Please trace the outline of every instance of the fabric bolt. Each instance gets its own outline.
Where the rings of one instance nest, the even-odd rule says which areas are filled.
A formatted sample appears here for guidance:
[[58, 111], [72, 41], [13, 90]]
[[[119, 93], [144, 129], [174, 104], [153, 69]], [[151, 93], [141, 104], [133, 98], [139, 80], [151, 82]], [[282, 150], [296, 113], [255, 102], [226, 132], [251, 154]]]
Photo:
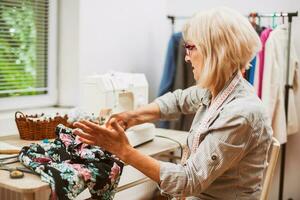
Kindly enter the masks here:
[[272, 30], [273, 29], [267, 28], [263, 30], [260, 36], [261, 41], [262, 45], [262, 49], [261, 50], [258, 54], [259, 58], [259, 64], [258, 85], [258, 89], [257, 93], [260, 98], [261, 98], [262, 94], [263, 80], [264, 72], [264, 68], [265, 50], [265, 44]]
[[[265, 56], [262, 89], [262, 94], [261, 98], [267, 109], [268, 114], [272, 119], [272, 125], [274, 133], [274, 137], [278, 139], [280, 143], [285, 143], [287, 140], [287, 135], [297, 133], [299, 129], [298, 120], [298, 115], [296, 107], [295, 93], [299, 90], [299, 80], [297, 77], [297, 70], [299, 70], [299, 60], [296, 53], [295, 47], [293, 42], [293, 38], [291, 39], [290, 56], [290, 62], [288, 67], [287, 64], [288, 35], [288, 26], [285, 24], [279, 26], [271, 32], [265, 45]], [[286, 123], [285, 110], [285, 89], [287, 73], [289, 73], [289, 80], [288, 84], [293, 87], [289, 91], [288, 114], [288, 123]]]
[[217, 113], [210, 118], [207, 129], [202, 129], [200, 133], [196, 131], [209, 107], [211, 102], [211, 95], [209, 91], [195, 86], [182, 90], [177, 90], [172, 93], [168, 93], [154, 101], [160, 107], [161, 113], [161, 117], [165, 119], [174, 119], [181, 113], [196, 113], [194, 120], [188, 135], [187, 146], [191, 152], [192, 142], [196, 134], [200, 134], [200, 143], [196, 151], [189, 157], [184, 165], [165, 162], [160, 161], [160, 182], [159, 187], [162, 193], [174, 197], [180, 197], [184, 196], [188, 199], [199, 199], [203, 200], [218, 199], [247, 199], [252, 200], [259, 199], [261, 194], [264, 171], [266, 167], [267, 153], [271, 143], [272, 135], [271, 121], [266, 112], [263, 104], [256, 94], [253, 88], [245, 79], [241, 78], [232, 92], [224, 102]]
[[117, 185], [118, 185], [124, 164], [117, 158], [108, 152], [98, 147], [85, 144], [78, 140], [78, 137], [72, 134], [72, 129], [66, 127], [60, 124], [56, 128], [57, 137], [53, 142], [37, 144], [31, 144], [22, 148], [19, 157], [21, 163], [41, 176], [42, 181], [44, 181], [50, 184], [52, 191], [51, 198], [61, 200], [73, 199], [86, 188], [88, 188], [93, 199], [98, 199], [109, 200], [113, 199]]

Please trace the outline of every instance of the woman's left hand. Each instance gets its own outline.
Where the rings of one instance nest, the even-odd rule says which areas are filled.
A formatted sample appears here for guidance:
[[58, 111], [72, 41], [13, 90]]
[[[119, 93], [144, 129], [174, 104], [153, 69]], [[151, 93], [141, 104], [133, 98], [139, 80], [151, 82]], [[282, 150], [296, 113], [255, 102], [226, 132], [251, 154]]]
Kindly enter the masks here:
[[160, 165], [158, 161], [151, 157], [143, 154], [136, 149], [133, 148], [129, 143], [124, 130], [115, 118], [112, 118], [108, 126], [100, 126], [91, 122], [85, 120], [80, 122], [75, 122], [74, 126], [78, 128], [73, 130], [73, 133], [79, 136], [81, 141], [88, 144], [92, 145], [96, 145], [101, 147], [120, 158], [124, 162], [134, 167], [143, 173], [150, 178], [158, 183], [160, 182]]
[[124, 157], [128, 149], [132, 148], [129, 142], [124, 130], [115, 120], [110, 123], [111, 125], [110, 127], [102, 126], [93, 123], [86, 120], [82, 120], [84, 121], [76, 122], [72, 125], [79, 129], [74, 129], [73, 132], [74, 134], [78, 135], [80, 140], [85, 143], [91, 145], [96, 145], [103, 148], [123, 160]]

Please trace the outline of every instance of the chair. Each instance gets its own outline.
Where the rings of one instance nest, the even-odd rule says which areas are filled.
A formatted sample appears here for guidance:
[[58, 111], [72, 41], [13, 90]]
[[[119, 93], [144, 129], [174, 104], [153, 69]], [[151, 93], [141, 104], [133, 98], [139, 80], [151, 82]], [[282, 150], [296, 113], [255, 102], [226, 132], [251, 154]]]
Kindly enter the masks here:
[[272, 143], [269, 151], [268, 158], [268, 165], [265, 172], [264, 180], [262, 188], [262, 192], [260, 200], [268, 200], [269, 190], [270, 192], [271, 183], [275, 170], [278, 157], [279, 157], [280, 145], [280, 144], [277, 139], [273, 137], [272, 139]]

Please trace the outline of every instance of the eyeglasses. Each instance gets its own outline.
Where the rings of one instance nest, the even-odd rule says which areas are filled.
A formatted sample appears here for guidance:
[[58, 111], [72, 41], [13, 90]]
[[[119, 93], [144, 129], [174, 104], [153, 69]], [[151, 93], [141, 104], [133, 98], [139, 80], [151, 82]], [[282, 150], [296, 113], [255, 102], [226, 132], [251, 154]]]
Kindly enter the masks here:
[[186, 53], [189, 57], [190, 55], [192, 50], [196, 49], [196, 46], [195, 45], [191, 45], [186, 43], [184, 43], [184, 46], [186, 50]]

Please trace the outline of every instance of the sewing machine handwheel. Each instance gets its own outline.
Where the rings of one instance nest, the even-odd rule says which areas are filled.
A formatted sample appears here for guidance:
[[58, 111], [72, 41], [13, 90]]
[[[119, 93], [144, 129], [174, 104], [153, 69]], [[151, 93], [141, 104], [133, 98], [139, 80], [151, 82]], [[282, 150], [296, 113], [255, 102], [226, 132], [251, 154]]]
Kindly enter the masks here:
[[11, 178], [15, 179], [24, 177], [24, 173], [22, 171], [16, 170], [12, 170], [10, 173], [10, 178]]

